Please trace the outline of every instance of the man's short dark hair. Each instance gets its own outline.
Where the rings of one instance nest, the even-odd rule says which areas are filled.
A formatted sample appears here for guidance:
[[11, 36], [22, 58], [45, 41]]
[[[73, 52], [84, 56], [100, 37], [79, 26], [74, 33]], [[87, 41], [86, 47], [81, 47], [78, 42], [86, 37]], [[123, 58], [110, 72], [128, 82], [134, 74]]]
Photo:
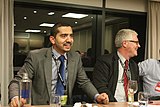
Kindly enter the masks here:
[[55, 24], [51, 30], [50, 35], [51, 36], [56, 36], [58, 34], [56, 33], [60, 33], [59, 32], [58, 28], [62, 26], [72, 26], [70, 24], [58, 22], [58, 23]]

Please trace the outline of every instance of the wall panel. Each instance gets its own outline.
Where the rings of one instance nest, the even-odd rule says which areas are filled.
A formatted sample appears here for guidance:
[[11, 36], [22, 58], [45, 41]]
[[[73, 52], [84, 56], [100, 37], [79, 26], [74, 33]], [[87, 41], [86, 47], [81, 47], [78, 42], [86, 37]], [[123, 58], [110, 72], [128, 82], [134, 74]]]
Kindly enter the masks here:
[[134, 11], [145, 12], [147, 11], [147, 0], [107, 0], [106, 7], [107, 8], [117, 9], [126, 10]]

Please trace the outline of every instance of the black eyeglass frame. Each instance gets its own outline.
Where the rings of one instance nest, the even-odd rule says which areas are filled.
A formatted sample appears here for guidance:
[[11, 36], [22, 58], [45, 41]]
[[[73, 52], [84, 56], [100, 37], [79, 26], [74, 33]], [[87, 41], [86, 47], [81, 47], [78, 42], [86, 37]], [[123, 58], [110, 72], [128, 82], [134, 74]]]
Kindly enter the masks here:
[[139, 41], [130, 40], [126, 40], [124, 41], [136, 43], [138, 45], [139, 45]]

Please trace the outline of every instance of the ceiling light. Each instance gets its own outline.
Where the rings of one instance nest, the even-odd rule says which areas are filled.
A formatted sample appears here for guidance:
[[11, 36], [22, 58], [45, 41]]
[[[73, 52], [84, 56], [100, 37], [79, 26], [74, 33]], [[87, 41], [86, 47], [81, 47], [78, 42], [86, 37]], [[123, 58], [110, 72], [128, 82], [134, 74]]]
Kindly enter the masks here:
[[32, 12], [36, 14], [38, 12], [35, 10]]
[[44, 33], [47, 33], [47, 31], [44, 31]]
[[78, 22], [75, 22], [76, 25]]
[[32, 32], [37, 33], [42, 31], [40, 30], [33, 30], [32, 30], [29, 29], [24, 32], [29, 32], [27, 33]]
[[70, 13], [68, 13], [64, 15], [61, 16], [64, 17], [77, 18], [78, 19], [83, 18], [89, 16], [85, 14]]
[[38, 26], [49, 27], [53, 27], [54, 25], [55, 24], [47, 23], [43, 23]]
[[28, 17], [24, 16], [24, 20], [28, 19], [26, 18]]
[[55, 12], [49, 12], [48, 15], [50, 15], [50, 16], [55, 14], [53, 13]]

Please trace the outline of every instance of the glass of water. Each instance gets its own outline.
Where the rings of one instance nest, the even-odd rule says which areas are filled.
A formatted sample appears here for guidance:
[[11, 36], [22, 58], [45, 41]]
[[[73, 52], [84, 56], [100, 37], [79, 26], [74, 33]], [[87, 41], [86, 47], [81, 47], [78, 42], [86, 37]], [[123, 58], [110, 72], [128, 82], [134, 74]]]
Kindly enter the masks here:
[[61, 107], [61, 96], [57, 94], [51, 94], [50, 99], [50, 107]]
[[139, 92], [138, 95], [138, 99], [139, 107], [147, 107], [148, 106], [149, 98], [149, 94], [145, 92]]

